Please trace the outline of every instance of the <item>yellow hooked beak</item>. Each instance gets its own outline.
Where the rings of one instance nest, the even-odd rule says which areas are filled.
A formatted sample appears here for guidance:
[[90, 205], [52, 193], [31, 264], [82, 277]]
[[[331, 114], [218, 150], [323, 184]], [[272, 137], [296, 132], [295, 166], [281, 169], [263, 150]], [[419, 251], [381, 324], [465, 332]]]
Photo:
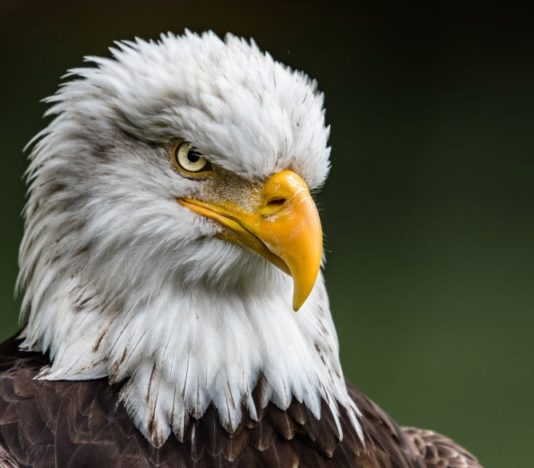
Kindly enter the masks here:
[[227, 228], [221, 235], [224, 239], [250, 248], [292, 276], [294, 283], [293, 308], [296, 312], [303, 304], [311, 292], [316, 281], [321, 262], [323, 245], [322, 230], [318, 211], [307, 186], [303, 179], [291, 170], [285, 170], [271, 176], [261, 188], [260, 201], [256, 208], [246, 209], [234, 203], [228, 202], [215, 203], [186, 198], [177, 200], [184, 206], [199, 214], [217, 221]]

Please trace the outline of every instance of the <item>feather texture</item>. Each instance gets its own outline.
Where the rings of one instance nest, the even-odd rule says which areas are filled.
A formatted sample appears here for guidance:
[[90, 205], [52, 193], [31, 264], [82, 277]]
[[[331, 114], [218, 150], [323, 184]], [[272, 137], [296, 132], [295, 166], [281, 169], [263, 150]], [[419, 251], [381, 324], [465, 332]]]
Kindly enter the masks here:
[[481, 468], [481, 466], [475, 457], [462, 447], [447, 437], [433, 431], [411, 427], [401, 428], [415, 448], [416, 453], [420, 456], [427, 468]]

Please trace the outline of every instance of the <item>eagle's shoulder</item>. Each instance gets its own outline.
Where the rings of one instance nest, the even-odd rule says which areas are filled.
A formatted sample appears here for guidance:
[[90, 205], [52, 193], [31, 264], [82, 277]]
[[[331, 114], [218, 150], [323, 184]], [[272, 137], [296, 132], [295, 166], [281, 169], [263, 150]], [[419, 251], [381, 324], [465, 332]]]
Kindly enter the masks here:
[[[41, 354], [19, 351], [17, 340], [10, 340], [0, 346], [0, 455], [11, 461], [13, 465], [40, 467], [64, 466], [135, 467], [184, 467], [193, 466], [248, 467], [252, 466], [301, 467], [420, 467], [409, 441], [399, 427], [374, 404], [352, 386], [350, 391], [361, 412], [361, 421], [365, 436], [365, 443], [361, 442], [348, 415], [341, 408], [339, 418], [344, 437], [339, 437], [335, 419], [325, 403], [319, 420], [302, 404], [295, 400], [285, 412], [270, 403], [262, 410], [257, 421], [245, 416], [234, 432], [229, 433], [221, 426], [216, 410], [212, 405], [200, 419], [190, 419], [183, 442], [171, 436], [160, 449], [153, 448], [131, 422], [119, 399], [120, 386], [110, 386], [106, 379], [87, 381], [46, 381], [34, 379], [42, 367], [49, 363]], [[261, 400], [261, 379], [255, 392]]]
[[381, 408], [368, 398], [354, 385], [347, 383], [349, 393], [359, 409], [361, 413], [362, 428], [365, 435], [366, 450], [383, 457], [378, 459], [379, 463], [373, 466], [396, 467], [404, 467], [425, 468], [418, 454], [414, 451], [410, 441], [400, 426], [386, 413]]
[[410, 427], [402, 427], [403, 431], [411, 442], [414, 448], [425, 464], [426, 468], [481, 468], [481, 465], [475, 457], [465, 449], [449, 438], [441, 434], [429, 430]]
[[348, 384], [350, 394], [362, 412], [363, 430], [371, 444], [383, 447], [385, 452], [392, 454], [400, 459], [408, 459], [414, 467], [434, 468], [482, 468], [475, 457], [462, 447], [447, 437], [433, 431], [411, 427], [401, 427], [377, 405], [360, 392], [355, 386]]

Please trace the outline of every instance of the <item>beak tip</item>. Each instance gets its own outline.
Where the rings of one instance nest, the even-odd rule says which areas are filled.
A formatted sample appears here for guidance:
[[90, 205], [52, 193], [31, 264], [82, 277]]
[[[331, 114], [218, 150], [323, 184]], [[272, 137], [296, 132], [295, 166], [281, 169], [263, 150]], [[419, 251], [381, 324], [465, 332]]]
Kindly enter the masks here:
[[298, 312], [305, 302], [309, 294], [305, 294], [304, 297], [301, 292], [300, 294], [297, 290], [296, 292], [295, 290], [293, 298], [292, 307], [294, 312]]

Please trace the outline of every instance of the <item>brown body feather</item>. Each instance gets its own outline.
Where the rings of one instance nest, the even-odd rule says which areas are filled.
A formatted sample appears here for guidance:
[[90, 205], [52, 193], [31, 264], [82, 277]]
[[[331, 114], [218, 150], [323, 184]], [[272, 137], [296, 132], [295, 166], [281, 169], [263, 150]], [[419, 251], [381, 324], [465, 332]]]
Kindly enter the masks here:
[[[191, 420], [183, 443], [171, 436], [161, 449], [153, 448], [131, 422], [118, 399], [120, 386], [110, 386], [105, 379], [75, 382], [56, 382], [33, 380], [37, 373], [48, 362], [41, 354], [20, 352], [17, 340], [11, 340], [0, 346], [0, 466], [13, 466], [42, 468], [55, 467], [141, 468], [156, 467], [371, 467], [397, 468], [420, 467], [477, 467], [476, 461], [466, 452], [444, 437], [411, 429], [406, 433], [389, 417], [355, 388], [350, 388], [351, 394], [362, 413], [361, 421], [365, 436], [365, 446], [358, 438], [346, 414], [340, 414], [344, 437], [339, 440], [334, 419], [324, 404], [320, 421], [316, 419], [304, 405], [294, 401], [286, 412], [270, 403], [262, 412], [258, 423], [246, 416], [234, 433], [230, 434], [221, 427], [213, 406], [199, 420]], [[457, 461], [466, 459], [472, 464], [462, 464]], [[439, 458], [443, 453], [451, 463]], [[261, 393], [261, 381], [256, 390]]]

